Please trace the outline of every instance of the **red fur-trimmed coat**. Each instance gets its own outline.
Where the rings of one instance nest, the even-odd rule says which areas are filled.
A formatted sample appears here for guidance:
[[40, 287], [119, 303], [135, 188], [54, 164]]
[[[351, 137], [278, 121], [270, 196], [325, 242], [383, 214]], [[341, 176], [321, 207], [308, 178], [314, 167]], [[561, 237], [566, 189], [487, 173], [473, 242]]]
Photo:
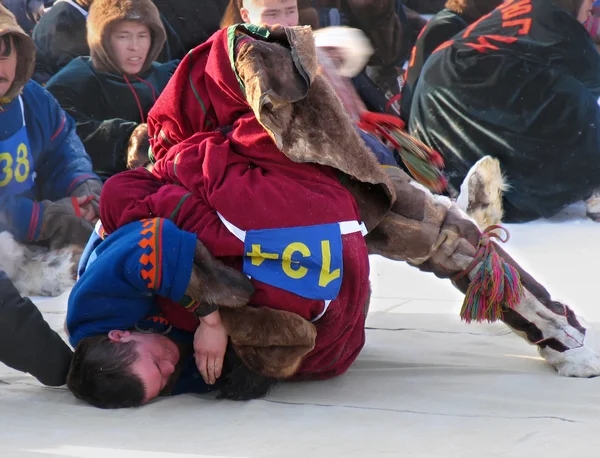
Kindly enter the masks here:
[[[153, 215], [172, 219], [182, 229], [196, 233], [211, 253], [233, 266], [240, 267], [245, 246], [225, 228], [216, 212], [238, 227], [245, 230], [303, 226], [361, 220], [355, 197], [342, 185], [334, 168], [308, 163], [295, 163], [279, 150], [265, 129], [259, 124], [246, 99], [232, 66], [227, 30], [222, 30], [185, 58], [150, 114], [148, 122], [156, 164], [152, 174], [142, 169], [121, 173], [106, 182], [102, 197], [101, 220], [109, 233], [126, 224]], [[317, 334], [315, 349], [305, 357], [297, 374], [300, 378], [326, 378], [346, 372], [364, 345], [365, 306], [369, 295], [369, 262], [366, 244], [360, 232], [343, 236], [343, 279], [339, 295], [329, 306], [325, 314], [316, 322]], [[303, 298], [292, 293], [252, 280], [256, 291], [251, 300], [252, 305], [290, 311], [308, 320], [316, 319], [324, 310], [324, 301]], [[173, 325], [181, 329], [194, 330], [198, 319], [168, 301], [162, 301], [163, 310]]]

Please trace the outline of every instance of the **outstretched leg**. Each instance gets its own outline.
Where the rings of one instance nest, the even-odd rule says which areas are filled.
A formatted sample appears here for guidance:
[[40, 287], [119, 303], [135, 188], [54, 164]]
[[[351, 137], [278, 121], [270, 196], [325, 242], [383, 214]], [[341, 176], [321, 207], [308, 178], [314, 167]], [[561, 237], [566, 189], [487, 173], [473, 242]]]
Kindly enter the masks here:
[[564, 376], [587, 377], [600, 375], [600, 358], [586, 341], [586, 330], [569, 307], [552, 299], [547, 290], [517, 264], [510, 256], [491, 240], [494, 232], [482, 233], [477, 227], [455, 204], [445, 197], [432, 195], [428, 190], [415, 183], [404, 173], [398, 169], [389, 169], [397, 194], [397, 201], [380, 225], [366, 237], [370, 253], [384, 256], [394, 260], [401, 260], [439, 277], [452, 279], [456, 287], [466, 294], [464, 318], [468, 321], [472, 319], [492, 321], [499, 318], [530, 343], [538, 346], [540, 354]]

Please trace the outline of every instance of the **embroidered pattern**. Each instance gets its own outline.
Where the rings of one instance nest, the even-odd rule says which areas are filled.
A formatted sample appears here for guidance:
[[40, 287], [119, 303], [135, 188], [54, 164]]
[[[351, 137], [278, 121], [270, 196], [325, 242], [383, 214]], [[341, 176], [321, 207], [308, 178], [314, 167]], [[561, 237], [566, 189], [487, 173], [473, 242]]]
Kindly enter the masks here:
[[160, 289], [161, 281], [162, 251], [162, 219], [158, 218], [142, 220], [142, 228], [141, 232], [142, 238], [138, 244], [144, 251], [140, 258], [140, 264], [145, 267], [140, 270], [143, 281], [145, 280], [149, 289], [156, 290]]
[[168, 326], [170, 325], [169, 321], [164, 316], [160, 315], [153, 315], [155, 316], [150, 316], [146, 318], [147, 320], [157, 324]]

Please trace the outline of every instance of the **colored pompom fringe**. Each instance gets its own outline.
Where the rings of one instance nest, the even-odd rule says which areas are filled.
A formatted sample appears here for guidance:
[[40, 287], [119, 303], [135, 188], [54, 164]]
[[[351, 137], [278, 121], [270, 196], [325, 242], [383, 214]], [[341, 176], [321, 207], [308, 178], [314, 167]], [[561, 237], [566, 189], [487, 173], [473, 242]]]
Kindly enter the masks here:
[[404, 164], [414, 179], [436, 193], [441, 193], [446, 189], [447, 181], [441, 170], [444, 166], [444, 161], [440, 154], [406, 133], [405, 124], [402, 120], [394, 116], [386, 114], [369, 112], [363, 112], [358, 126], [365, 131], [381, 137], [390, 143], [398, 152]]
[[[502, 318], [503, 310], [507, 308], [512, 310], [519, 303], [523, 290], [519, 274], [516, 269], [501, 258], [496, 251], [491, 239], [496, 238], [503, 242], [507, 242], [509, 238], [509, 232], [499, 225], [489, 226], [484, 232], [478, 246], [478, 251], [471, 265], [464, 271], [452, 279], [455, 280], [467, 275], [475, 268], [477, 274], [472, 278], [466, 293], [462, 308], [460, 313], [461, 319], [469, 323], [473, 321], [480, 322], [486, 321], [493, 322]], [[492, 231], [501, 228], [507, 234], [505, 239]]]

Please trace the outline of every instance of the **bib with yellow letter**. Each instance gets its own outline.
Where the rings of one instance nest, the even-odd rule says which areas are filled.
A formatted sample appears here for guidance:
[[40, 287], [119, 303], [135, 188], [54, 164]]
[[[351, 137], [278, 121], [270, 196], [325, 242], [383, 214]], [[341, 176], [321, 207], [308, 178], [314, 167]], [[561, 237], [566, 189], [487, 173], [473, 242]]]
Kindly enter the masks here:
[[19, 195], [33, 187], [34, 183], [33, 162], [30, 152], [30, 146], [27, 134], [23, 103], [21, 97], [19, 97], [20, 106], [23, 119], [22, 127], [12, 136], [5, 140], [0, 140], [0, 196], [5, 195]]
[[243, 272], [250, 277], [262, 282], [285, 290], [309, 299], [331, 301], [336, 298], [341, 288], [343, 273], [342, 235], [357, 232], [366, 232], [364, 226], [355, 221], [302, 227], [242, 231], [227, 221], [219, 214], [220, 218], [227, 228], [239, 239], [244, 242], [244, 255]]

